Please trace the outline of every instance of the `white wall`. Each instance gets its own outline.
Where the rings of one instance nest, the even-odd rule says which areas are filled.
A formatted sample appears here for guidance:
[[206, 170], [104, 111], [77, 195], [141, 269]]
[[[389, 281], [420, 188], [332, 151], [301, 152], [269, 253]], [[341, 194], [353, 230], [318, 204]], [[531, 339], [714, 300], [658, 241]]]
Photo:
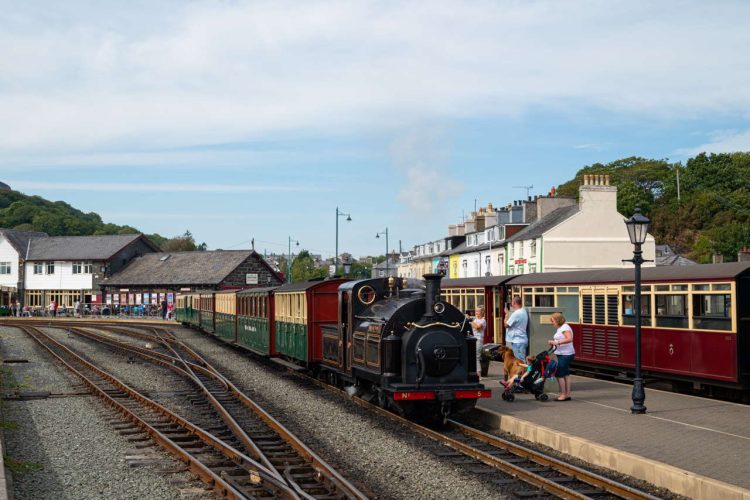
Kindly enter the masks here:
[[[34, 262], [25, 262], [25, 289], [30, 290], [88, 290], [92, 289], [93, 281], [91, 274], [72, 274], [72, 268], [73, 262], [69, 261], [55, 261], [55, 269], [54, 274], [50, 275], [44, 274], [34, 275]], [[94, 271], [98, 270], [96, 265], [94, 265]], [[44, 265], [44, 271], [46, 274], [46, 265]]]
[[0, 274], [0, 285], [16, 287], [18, 283], [19, 259], [18, 253], [12, 245], [0, 234], [0, 262], [11, 262], [11, 274]]
[[[616, 211], [616, 188], [603, 186], [595, 189], [581, 188], [581, 210], [546, 233], [543, 238], [544, 272], [605, 268], [630, 268], [632, 264], [622, 262], [622, 259], [632, 258], [633, 246], [630, 242], [624, 221], [625, 217]], [[643, 258], [654, 261], [655, 256], [655, 240], [650, 234], [643, 246]], [[655, 263], [649, 262], [643, 266], [653, 267]]]

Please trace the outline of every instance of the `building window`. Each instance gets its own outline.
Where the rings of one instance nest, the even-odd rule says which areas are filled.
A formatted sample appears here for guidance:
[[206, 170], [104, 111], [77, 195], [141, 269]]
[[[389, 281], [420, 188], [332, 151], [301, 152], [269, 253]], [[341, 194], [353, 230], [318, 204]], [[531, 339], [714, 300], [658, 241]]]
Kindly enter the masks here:
[[509, 259], [511, 259], [511, 261], [514, 257], [514, 249], [515, 245], [516, 244], [512, 243], [508, 245], [509, 255]]
[[55, 266], [54, 262], [47, 262], [46, 265], [46, 274], [47, 274], [51, 275], [55, 273]]
[[0, 262], [0, 274], [6, 275], [11, 274], [11, 263], [9, 262]]
[[72, 274], [81, 274], [82, 270], [82, 264], [79, 262], [74, 262], [72, 265]]
[[519, 247], [518, 257], [522, 259], [524, 255], [524, 248], [523, 242], [519, 242], [521, 243], [518, 243]]
[[537, 244], [536, 240], [532, 240], [530, 244], [530, 257], [536, 257]]
[[39, 263], [35, 263], [33, 273], [38, 275], [43, 274], [44, 270], [43, 264]]
[[93, 266], [91, 263], [84, 263], [83, 268], [83, 273], [86, 274], [92, 274]]

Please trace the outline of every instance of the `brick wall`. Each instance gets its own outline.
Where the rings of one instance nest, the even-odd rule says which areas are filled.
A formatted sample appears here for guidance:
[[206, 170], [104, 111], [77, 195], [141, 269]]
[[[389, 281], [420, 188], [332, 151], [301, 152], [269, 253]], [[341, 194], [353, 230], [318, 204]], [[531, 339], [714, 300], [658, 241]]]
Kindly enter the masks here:
[[246, 274], [258, 274], [258, 287], [274, 286], [283, 284], [276, 274], [271, 272], [268, 267], [262, 261], [262, 257], [256, 254], [252, 254], [244, 261], [224, 280], [220, 284], [219, 288], [231, 288], [255, 286], [246, 284]]

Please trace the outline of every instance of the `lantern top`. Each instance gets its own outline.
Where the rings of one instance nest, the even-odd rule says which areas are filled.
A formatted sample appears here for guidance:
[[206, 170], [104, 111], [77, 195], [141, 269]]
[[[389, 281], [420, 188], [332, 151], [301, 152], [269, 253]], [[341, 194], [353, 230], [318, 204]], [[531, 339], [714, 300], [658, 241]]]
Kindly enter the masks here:
[[635, 245], [640, 245], [644, 243], [647, 237], [650, 220], [642, 214], [639, 206], [636, 206], [633, 216], [625, 221], [631, 243]]

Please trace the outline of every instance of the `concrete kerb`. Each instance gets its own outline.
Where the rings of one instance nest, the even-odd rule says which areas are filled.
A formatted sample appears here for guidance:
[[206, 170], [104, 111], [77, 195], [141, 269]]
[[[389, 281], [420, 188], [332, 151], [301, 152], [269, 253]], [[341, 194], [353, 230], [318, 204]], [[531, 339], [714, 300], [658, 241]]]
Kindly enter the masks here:
[[[0, 426], [0, 500], [13, 499], [12, 490], [11, 472], [6, 468], [4, 461], [5, 457], [5, 441], [4, 430]], [[0, 422], [4, 422], [4, 410], [1, 401], [0, 404]], [[2, 358], [0, 358], [0, 366], [2, 363]]]
[[724, 500], [750, 500], [750, 490], [739, 487], [663, 463], [542, 426], [510, 416], [478, 408], [472, 414], [473, 418], [488, 426], [534, 443], [540, 444], [577, 458], [595, 466], [603, 467], [628, 476], [645, 481], [655, 486], [667, 489], [677, 494], [698, 500], [711, 500], [720, 498]]

